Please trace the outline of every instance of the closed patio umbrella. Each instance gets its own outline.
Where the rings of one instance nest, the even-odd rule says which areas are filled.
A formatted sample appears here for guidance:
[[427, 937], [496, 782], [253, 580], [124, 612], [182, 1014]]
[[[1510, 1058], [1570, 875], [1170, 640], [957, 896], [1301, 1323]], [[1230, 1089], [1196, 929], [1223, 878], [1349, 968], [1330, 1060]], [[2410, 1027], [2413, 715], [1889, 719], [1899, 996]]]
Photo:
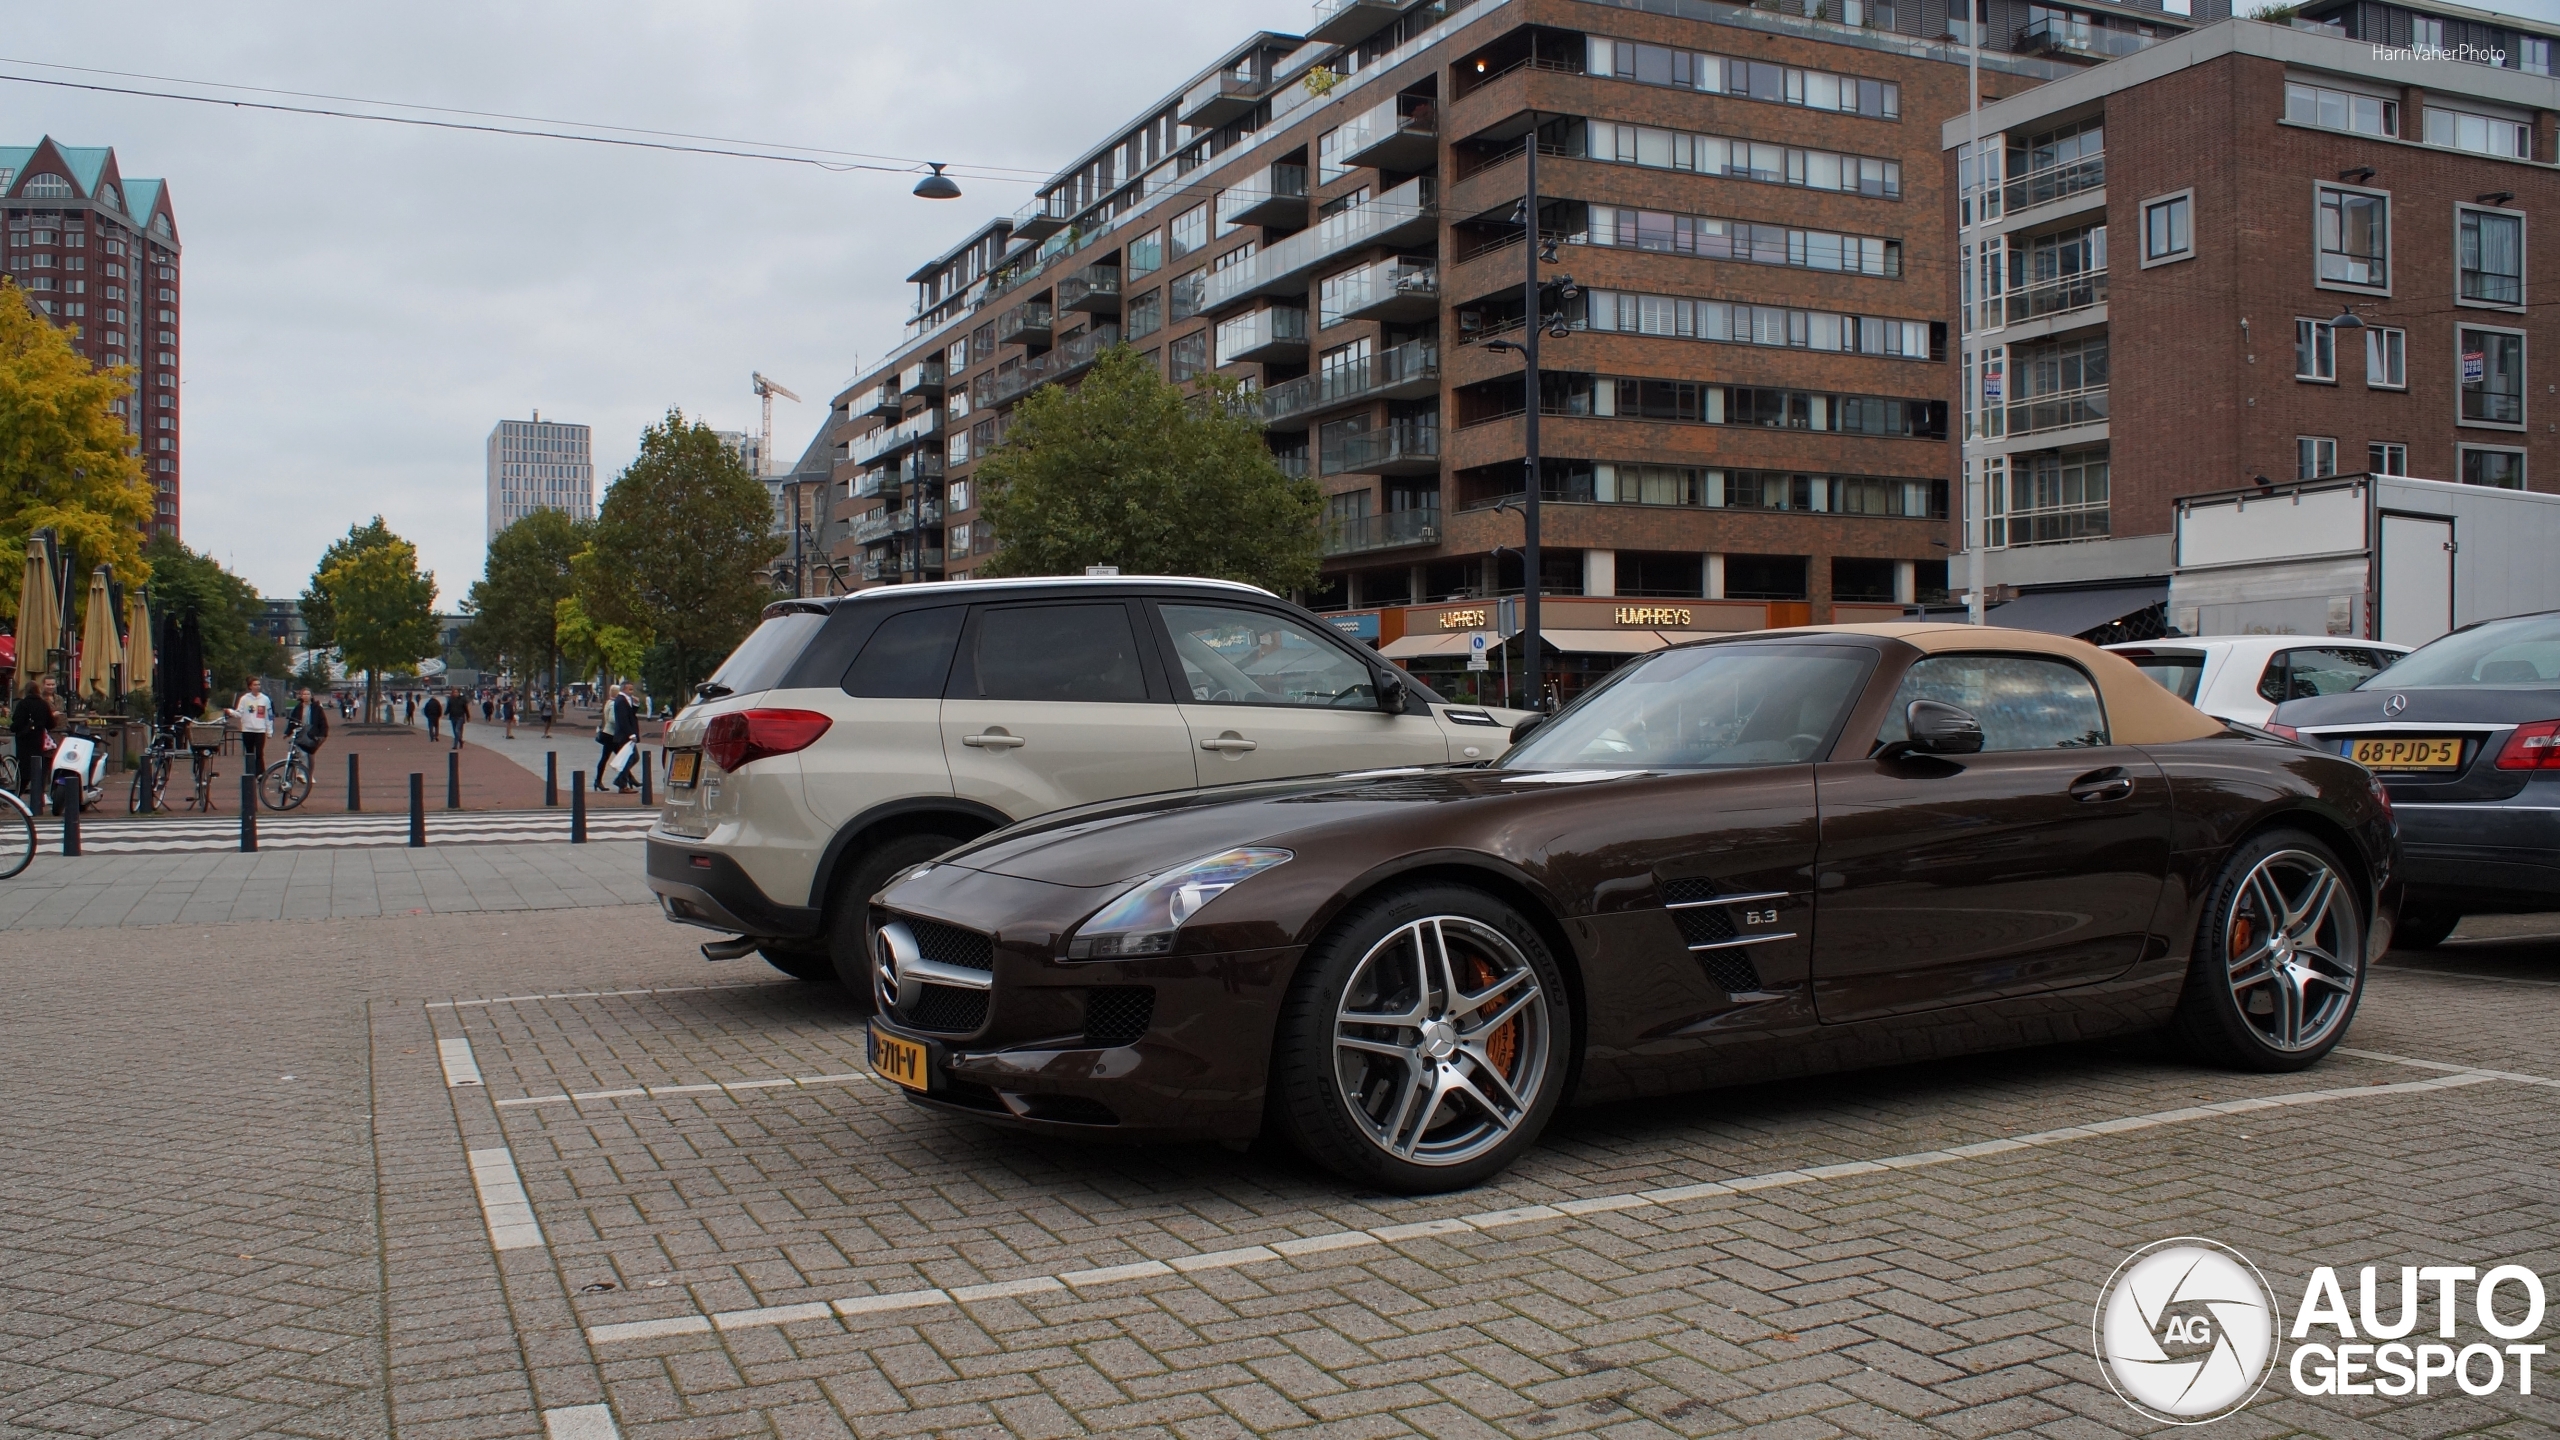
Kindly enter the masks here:
[[149, 607], [138, 590], [127, 594], [127, 624], [125, 642], [124, 682], [129, 689], [154, 686], [154, 648]]
[[83, 607], [76, 690], [91, 709], [103, 711], [112, 705], [113, 669], [122, 659], [108, 568], [102, 565], [94, 570]]
[[31, 684], [49, 668], [50, 652], [61, 643], [59, 604], [49, 535], [39, 531], [29, 537], [16, 629], [19, 678], [22, 686]]

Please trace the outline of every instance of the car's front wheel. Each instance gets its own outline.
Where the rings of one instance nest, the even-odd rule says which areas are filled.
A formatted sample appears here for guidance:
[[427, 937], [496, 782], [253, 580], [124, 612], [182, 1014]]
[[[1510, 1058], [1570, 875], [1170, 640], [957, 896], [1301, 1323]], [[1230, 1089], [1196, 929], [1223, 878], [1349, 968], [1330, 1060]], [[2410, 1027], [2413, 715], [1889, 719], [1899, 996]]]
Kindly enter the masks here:
[[1284, 1007], [1275, 1042], [1273, 1113], [1280, 1129], [1314, 1162], [1355, 1181], [1407, 1194], [1469, 1187], [1503, 1170], [1534, 1143], [1559, 1103], [1569, 1065], [1572, 1030], [1560, 968], [1537, 930], [1513, 907], [1483, 892], [1457, 885], [1428, 885], [1393, 893], [1356, 908], [1310, 949]]
[[2459, 925], [2463, 917], [2459, 912], [2423, 906], [2405, 906], [2399, 911], [2391, 939], [2393, 949], [2432, 949], [2444, 943]]
[[2230, 855], [2211, 893], [2173, 1029], [2200, 1057], [2235, 1068], [2271, 1072], [2299, 1070], [2314, 1064], [2341, 1041], [2359, 1002], [2366, 969], [2364, 905], [2342, 862], [2318, 839], [2296, 831], [2273, 831], [2249, 839]]

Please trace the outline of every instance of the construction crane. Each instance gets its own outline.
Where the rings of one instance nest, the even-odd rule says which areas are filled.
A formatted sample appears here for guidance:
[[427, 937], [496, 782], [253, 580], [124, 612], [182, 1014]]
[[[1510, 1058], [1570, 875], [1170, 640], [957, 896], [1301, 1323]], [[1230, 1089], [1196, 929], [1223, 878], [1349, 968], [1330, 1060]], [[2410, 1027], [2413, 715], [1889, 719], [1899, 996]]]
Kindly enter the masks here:
[[797, 403], [801, 398], [787, 388], [757, 372], [751, 375], [753, 391], [761, 399], [762, 413], [759, 459], [760, 477], [773, 474], [773, 398], [777, 395]]

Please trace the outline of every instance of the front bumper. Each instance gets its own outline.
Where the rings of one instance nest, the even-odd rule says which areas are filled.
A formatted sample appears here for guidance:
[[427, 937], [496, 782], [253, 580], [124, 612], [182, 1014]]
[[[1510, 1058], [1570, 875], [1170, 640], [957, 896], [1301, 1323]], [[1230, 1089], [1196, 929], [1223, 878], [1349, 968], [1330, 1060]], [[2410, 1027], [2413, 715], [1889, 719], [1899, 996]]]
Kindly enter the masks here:
[[733, 858], [721, 852], [652, 834], [645, 841], [647, 882], [669, 920], [761, 939], [804, 939], [818, 935], [824, 916], [818, 908], [783, 904], [769, 897]]
[[2533, 786], [2515, 800], [2459, 804], [2400, 803], [2396, 806], [2403, 856], [2398, 872], [2410, 902], [2473, 913], [2529, 913], [2560, 910], [2560, 812], [2549, 787]]

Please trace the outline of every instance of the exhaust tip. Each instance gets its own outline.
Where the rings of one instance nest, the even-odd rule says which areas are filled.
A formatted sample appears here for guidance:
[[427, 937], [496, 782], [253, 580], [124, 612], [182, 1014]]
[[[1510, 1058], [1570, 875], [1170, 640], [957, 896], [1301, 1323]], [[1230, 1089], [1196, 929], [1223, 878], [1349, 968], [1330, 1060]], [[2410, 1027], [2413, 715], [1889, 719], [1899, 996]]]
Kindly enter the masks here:
[[753, 937], [739, 936], [728, 940], [705, 942], [699, 947], [705, 961], [718, 962], [740, 958], [755, 952], [762, 942]]

